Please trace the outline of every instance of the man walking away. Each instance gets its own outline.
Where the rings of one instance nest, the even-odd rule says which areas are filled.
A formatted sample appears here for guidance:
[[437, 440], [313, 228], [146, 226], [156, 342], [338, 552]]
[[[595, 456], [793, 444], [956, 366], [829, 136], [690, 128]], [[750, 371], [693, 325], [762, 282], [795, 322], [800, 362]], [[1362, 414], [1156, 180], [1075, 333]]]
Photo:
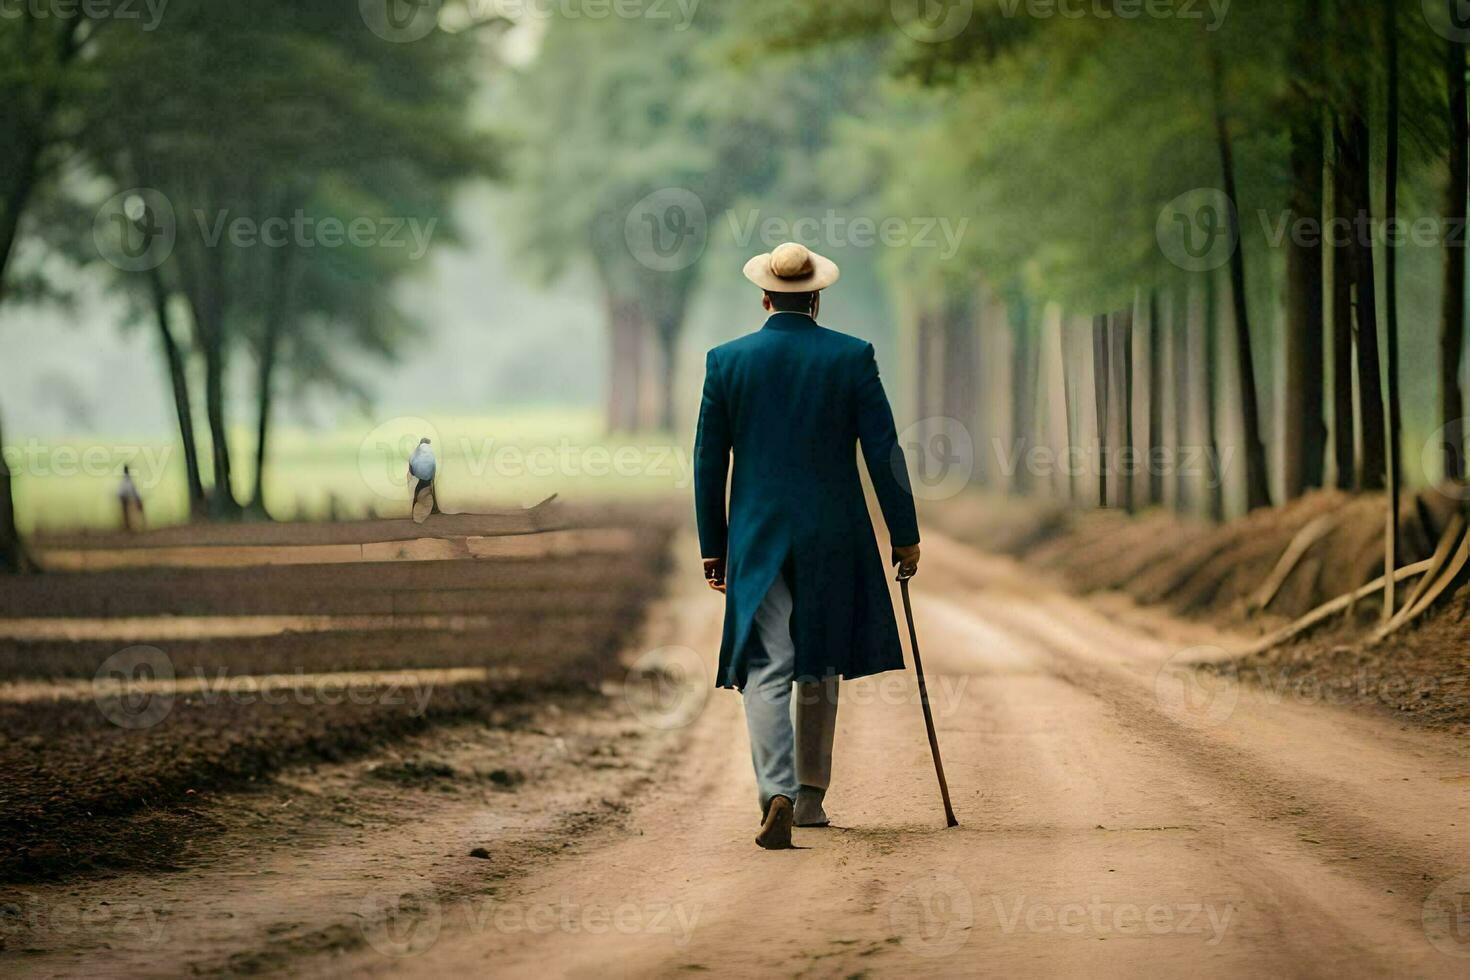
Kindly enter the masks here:
[[761, 329], [709, 351], [695, 449], [695, 494], [700, 543], [708, 584], [727, 596], [717, 686], [742, 690], [758, 790], [762, 825], [755, 842], [766, 849], [790, 848], [792, 826], [824, 826], [840, 678], [855, 678], [904, 667], [896, 621], [856, 462], [859, 445], [889, 533], [892, 562], [909, 575], [919, 564], [919, 533], [907, 470], [871, 343], [819, 326], [820, 292], [839, 278], [837, 264], [797, 243], [786, 243], [747, 262], [743, 274], [763, 290], [762, 306], [771, 314]]

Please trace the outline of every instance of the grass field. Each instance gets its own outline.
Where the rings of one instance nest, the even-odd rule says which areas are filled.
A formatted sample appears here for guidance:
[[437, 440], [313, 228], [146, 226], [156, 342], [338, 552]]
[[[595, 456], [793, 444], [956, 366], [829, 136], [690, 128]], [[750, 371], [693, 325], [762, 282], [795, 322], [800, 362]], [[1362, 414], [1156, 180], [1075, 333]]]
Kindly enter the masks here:
[[[441, 509], [452, 512], [534, 503], [555, 492], [570, 500], [638, 500], [690, 491], [690, 440], [656, 433], [608, 437], [597, 412], [544, 409], [474, 417], [439, 415], [385, 417], [345, 423], [337, 430], [311, 431], [279, 425], [272, 438], [266, 467], [265, 502], [272, 515], [282, 519], [321, 519], [335, 512], [338, 517], [399, 516], [408, 514], [407, 457], [423, 436], [432, 439], [439, 465], [437, 488]], [[80, 437], [8, 444], [4, 449], [14, 475], [18, 522], [24, 531], [113, 527], [119, 522], [115, 493], [124, 463], [131, 465], [153, 526], [180, 522], [187, 512], [184, 458], [177, 440]], [[231, 438], [237, 497], [247, 500], [253, 483], [254, 435], [242, 429]], [[209, 472], [207, 435], [200, 446], [207, 483]]]

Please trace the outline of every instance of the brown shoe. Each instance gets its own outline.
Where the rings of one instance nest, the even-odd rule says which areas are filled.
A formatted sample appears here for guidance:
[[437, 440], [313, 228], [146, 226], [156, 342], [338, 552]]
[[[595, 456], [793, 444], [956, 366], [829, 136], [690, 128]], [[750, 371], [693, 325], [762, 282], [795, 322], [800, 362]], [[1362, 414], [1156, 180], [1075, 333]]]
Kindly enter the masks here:
[[766, 815], [756, 842], [763, 849], [792, 849], [791, 835], [793, 822], [793, 807], [792, 800], [782, 794], [773, 797], [768, 805]]

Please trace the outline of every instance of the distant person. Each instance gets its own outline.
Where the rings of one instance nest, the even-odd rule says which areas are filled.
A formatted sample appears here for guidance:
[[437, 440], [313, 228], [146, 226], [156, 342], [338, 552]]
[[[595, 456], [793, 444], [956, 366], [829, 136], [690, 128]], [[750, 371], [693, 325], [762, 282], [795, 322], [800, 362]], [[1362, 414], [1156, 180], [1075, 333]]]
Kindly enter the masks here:
[[144, 505], [141, 496], [131, 475], [130, 467], [125, 464], [122, 477], [117, 490], [117, 496], [121, 510], [123, 530], [130, 532], [136, 532], [143, 529], [145, 520]]
[[429, 438], [423, 437], [411, 455], [408, 468], [410, 482], [414, 483], [411, 504], [411, 515], [415, 523], [423, 523], [431, 513], [437, 512], [433, 481], [436, 473], [436, 462]]
[[[757, 845], [771, 850], [791, 847], [791, 826], [827, 826], [823, 802], [830, 780], [839, 678], [855, 678], [904, 667], [897, 625], [856, 462], [858, 443], [891, 537], [891, 559], [905, 576], [916, 571], [920, 554], [917, 520], [907, 471], [871, 343], [819, 326], [820, 291], [838, 280], [838, 266], [798, 243], [786, 243], [747, 262], [743, 274], [763, 290], [762, 306], [772, 314], [761, 329], [711, 350], [708, 357], [695, 451], [695, 494], [700, 543], [708, 584], [727, 596], [717, 686], [742, 690], [762, 817]], [[734, 469], [726, 511], [726, 485], [733, 452]], [[795, 711], [791, 705], [793, 680], [799, 685]]]

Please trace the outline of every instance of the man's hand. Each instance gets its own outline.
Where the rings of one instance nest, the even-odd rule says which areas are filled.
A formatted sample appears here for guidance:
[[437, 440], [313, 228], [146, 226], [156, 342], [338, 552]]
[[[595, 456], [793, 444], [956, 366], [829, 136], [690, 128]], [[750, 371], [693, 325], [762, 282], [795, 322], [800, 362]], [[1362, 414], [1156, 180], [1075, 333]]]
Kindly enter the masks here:
[[920, 558], [920, 546], [916, 544], [911, 546], [893, 547], [891, 562], [898, 567], [898, 575], [900, 579], [912, 577], [916, 573]]
[[704, 572], [706, 581], [712, 589], [723, 594], [726, 590], [725, 578], [726, 574], [726, 558], [705, 558], [704, 563]]

